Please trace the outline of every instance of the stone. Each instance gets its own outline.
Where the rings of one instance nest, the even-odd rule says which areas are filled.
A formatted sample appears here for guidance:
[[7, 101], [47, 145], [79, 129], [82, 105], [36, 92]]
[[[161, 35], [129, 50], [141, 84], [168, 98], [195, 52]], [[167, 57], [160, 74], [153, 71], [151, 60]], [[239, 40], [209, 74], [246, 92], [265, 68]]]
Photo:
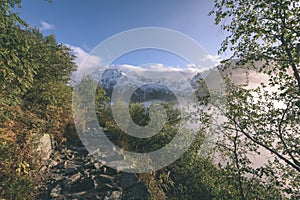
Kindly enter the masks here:
[[58, 162], [54, 160], [51, 160], [50, 165], [49, 163], [49, 167], [54, 167], [58, 165]]
[[141, 183], [138, 183], [134, 185], [126, 190], [125, 191], [123, 195], [122, 200], [144, 200], [149, 198], [149, 193], [145, 185]]
[[75, 174], [70, 177], [64, 181], [64, 187], [68, 189], [71, 188], [72, 184], [76, 183], [81, 177], [82, 176], [81, 173], [76, 173], [78, 174]]
[[129, 188], [137, 183], [138, 183], [138, 178], [136, 174], [130, 173], [123, 173], [120, 177], [119, 179], [120, 185], [123, 189], [125, 189]]
[[99, 174], [96, 178], [97, 180], [103, 183], [103, 182], [108, 183], [109, 183], [113, 182], [114, 178], [114, 177], [107, 175], [103, 174]]
[[[101, 199], [110, 200], [133, 199], [144, 199], [148, 196], [148, 192], [144, 185], [140, 183], [136, 174], [126, 173], [120, 172], [110, 167], [104, 166], [106, 164], [96, 159], [91, 155], [87, 155], [86, 150], [78, 151], [77, 147], [67, 146], [63, 146], [56, 149], [48, 163], [49, 164], [47, 173], [49, 174], [43, 188], [40, 188], [39, 199], [59, 199], [63, 200], [70, 199]], [[118, 165], [119, 161], [112, 161], [117, 163]], [[55, 155], [56, 159], [53, 159]]]
[[63, 171], [66, 173], [64, 174], [68, 176], [69, 175], [73, 175], [77, 172], [79, 171], [75, 168], [67, 168]]
[[50, 197], [55, 198], [59, 197], [61, 190], [62, 189], [60, 185], [58, 185], [52, 189], [50, 195]]
[[130, 161], [125, 160], [123, 161], [112, 161], [108, 163], [109, 165], [110, 166], [111, 166], [117, 169], [118, 172], [123, 171], [129, 170], [133, 168], [133, 163]]
[[42, 166], [40, 170], [41, 172], [45, 172], [48, 168], [47, 166]]
[[38, 142], [37, 151], [43, 163], [47, 162], [49, 160], [52, 153], [52, 142], [51, 138], [49, 134], [44, 134], [39, 140]]
[[113, 191], [111, 196], [113, 200], [114, 199], [121, 199], [122, 193], [121, 191]]
[[96, 163], [94, 163], [94, 165], [95, 169], [99, 169], [104, 165], [102, 163], [98, 162]]
[[101, 183], [96, 186], [96, 190], [99, 192], [106, 192], [112, 190], [113, 190], [114, 187], [112, 185], [105, 183]]
[[104, 199], [99, 196], [100, 195], [94, 194], [92, 194], [89, 199], [94, 200], [102, 200]]
[[74, 160], [74, 156], [75, 157], [73, 154], [70, 154], [66, 155], [67, 159], [70, 160]]
[[84, 177], [72, 184], [71, 185], [70, 189], [69, 187], [69, 192], [73, 193], [76, 192], [81, 192], [88, 191], [92, 189], [94, 189], [94, 181], [92, 179], [85, 177]]
[[115, 175], [117, 173], [115, 169], [108, 167], [103, 167], [103, 173], [107, 175]]
[[71, 162], [72, 161], [68, 161], [64, 163], [64, 167], [66, 175], [72, 175], [77, 172], [81, 172], [82, 171], [78, 170], [82, 168], [80, 164], [73, 161]]
[[120, 200], [122, 196], [122, 192], [120, 191], [113, 191], [112, 193], [107, 195], [104, 199], [105, 200]]
[[62, 174], [53, 174], [51, 178], [56, 182], [59, 182], [63, 180], [64, 178]]

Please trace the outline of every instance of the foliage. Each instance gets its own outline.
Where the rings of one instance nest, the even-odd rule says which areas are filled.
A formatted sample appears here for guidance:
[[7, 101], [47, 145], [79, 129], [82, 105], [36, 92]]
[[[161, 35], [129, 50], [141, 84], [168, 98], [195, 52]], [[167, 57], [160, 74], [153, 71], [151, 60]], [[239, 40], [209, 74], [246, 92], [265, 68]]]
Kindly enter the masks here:
[[49, 133], [61, 141], [63, 141], [66, 126], [72, 121], [71, 108], [71, 88], [67, 85], [70, 80], [70, 75], [75, 68], [74, 59], [68, 48], [56, 42], [54, 36], [48, 36], [44, 37], [37, 29], [32, 29], [16, 14], [11, 10], [16, 6], [20, 6], [21, 1], [17, 0], [1, 0], [0, 9], [0, 107], [0, 198], [11, 199], [31, 199], [35, 191], [39, 171], [39, 160], [35, 149], [37, 144], [37, 139], [45, 133]]
[[[141, 174], [139, 174], [139, 178], [147, 187], [150, 193], [152, 199], [240, 199], [239, 193], [238, 180], [235, 171], [229, 169], [230, 165], [226, 168], [216, 165], [212, 153], [205, 156], [201, 154], [204, 147], [204, 142], [206, 137], [203, 129], [196, 134], [198, 135], [187, 152], [183, 154], [180, 158], [171, 165], [157, 171]], [[156, 135], [150, 138], [142, 139], [132, 137], [122, 132], [114, 120], [110, 109], [109, 108], [104, 112], [105, 114], [101, 119], [106, 121], [103, 123], [104, 129], [112, 142], [124, 149], [136, 152], [150, 152], [160, 148], [168, 143], [178, 131], [177, 127], [180, 122], [180, 112], [171, 104], [164, 104], [167, 114], [167, 120], [162, 130]], [[262, 199], [270, 199], [280, 197], [278, 190], [269, 182], [262, 182], [258, 179], [244, 177], [243, 181], [249, 189], [247, 199], [261, 198]], [[132, 119], [138, 124], [146, 126], [149, 122], [149, 108], [144, 106], [140, 103], [131, 103], [129, 106]], [[120, 102], [116, 102], [120, 109], [125, 109], [125, 105]]]
[[[277, 0], [255, 0], [251, 1], [215, 0], [215, 8], [211, 14], [216, 14], [216, 24], [223, 23], [222, 29], [230, 33], [222, 44], [221, 53], [229, 48], [233, 53], [233, 57], [238, 59], [237, 67], [243, 67], [246, 62], [248, 68], [257, 69], [270, 76], [268, 88], [273, 88], [272, 92], [267, 92], [266, 85], [253, 89], [248, 89], [232, 84], [226, 70], [228, 66], [224, 67], [224, 76], [227, 86], [223, 94], [226, 98], [226, 103], [218, 108], [227, 119], [218, 130], [222, 136], [218, 138], [216, 149], [205, 157], [201, 155], [206, 135], [206, 126], [197, 132], [197, 137], [187, 152], [171, 165], [155, 172], [139, 175], [140, 179], [147, 185], [153, 199], [284, 199], [286, 194], [295, 199], [299, 198], [300, 140], [299, 134], [300, 102], [299, 97], [300, 85], [299, 70], [299, 1]], [[0, 0], [0, 153], [0, 198], [11, 199], [32, 199], [40, 166], [35, 153], [36, 138], [45, 133], [50, 133], [60, 142], [67, 140], [75, 143], [79, 142], [72, 117], [71, 108], [71, 98], [70, 75], [75, 70], [74, 57], [66, 46], [57, 43], [54, 36], [43, 36], [38, 29], [32, 29], [16, 14], [11, 10], [16, 6], [20, 6], [20, 0]], [[180, 112], [171, 104], [161, 105], [166, 109], [167, 119], [161, 131], [151, 138], [137, 139], [121, 131], [112, 114], [105, 92], [92, 77], [87, 76], [79, 83], [75, 83], [73, 102], [81, 116], [88, 115], [91, 109], [95, 109], [99, 121], [113, 142], [124, 149], [136, 152], [148, 152], [156, 150], [169, 143], [177, 132], [181, 119]], [[150, 107], [145, 107], [139, 103], [130, 103], [129, 109], [132, 120], [138, 125], [145, 126], [150, 122]], [[273, 158], [261, 166], [255, 168], [249, 154], [260, 155], [262, 149], [269, 151]], [[199, 91], [200, 101], [204, 100], [205, 105], [209, 107], [209, 96], [200, 96], [208, 89], [203, 87], [203, 91]], [[86, 128], [90, 116], [84, 116], [88, 121], [74, 121]], [[125, 105], [120, 102], [115, 102], [119, 109], [125, 109]], [[210, 123], [208, 114], [201, 120], [206, 124]], [[256, 61], [263, 61], [260, 68], [254, 65]], [[213, 157], [218, 154], [220, 158], [218, 165]], [[92, 91], [85, 88], [95, 88], [96, 92], [95, 98]], [[274, 102], [281, 102], [284, 106], [279, 108]]]
[[[105, 112], [105, 116], [101, 118], [105, 129], [108, 133], [114, 143], [128, 150], [136, 152], [151, 152], [156, 150], [162, 147], [166, 144], [171, 141], [178, 129], [178, 122], [180, 121], [179, 110], [172, 108], [173, 104], [165, 104], [162, 106], [166, 109], [167, 115], [166, 124], [165, 122], [164, 126], [161, 131], [154, 136], [149, 138], [137, 138], [129, 135], [121, 130], [116, 122], [113, 117], [112, 112], [109, 106]], [[130, 116], [135, 123], [141, 126], [146, 126], [150, 121], [150, 113], [151, 107], [144, 107], [142, 103], [130, 103], [129, 108]], [[121, 102], [116, 102], [117, 109], [126, 109], [126, 105]], [[127, 123], [127, 121], [123, 121], [123, 123]], [[129, 131], [131, 130], [129, 126]]]
[[265, 67], [269, 64], [273, 64], [271, 68], [262, 68], [263, 71], [269, 74], [273, 72], [279, 73], [280, 72], [285, 73], [288, 68], [292, 68], [299, 92], [300, 90], [300, 79], [298, 70], [300, 58], [299, 56], [300, 46], [299, 40], [300, 26], [300, 21], [299, 17], [300, 9], [300, 0], [277, 0], [273, 1], [265, 0], [260, 1], [258, 0], [251, 1], [245, 0], [238, 1], [230, 0], [215, 0], [215, 9], [209, 14], [215, 14], [216, 18], [215, 19], [216, 24], [222, 24], [221, 28], [229, 34], [222, 44], [220, 51], [220, 53], [225, 51], [229, 48], [233, 53], [233, 57], [240, 59], [246, 62], [261, 60], [266, 62]]
[[31, 113], [23, 110], [19, 107], [13, 107], [14, 119], [1, 124], [0, 133], [0, 156], [1, 154], [0, 175], [0, 197], [8, 199], [29, 199], [33, 194], [34, 183], [33, 181], [38, 173], [38, 168], [39, 166], [36, 158], [37, 156], [33, 148], [36, 142], [33, 137], [33, 133], [39, 133], [39, 129], [42, 125], [43, 121], [35, 116]]
[[[239, 195], [241, 199], [248, 199], [248, 187], [244, 180], [248, 176], [261, 182], [273, 182], [282, 195], [294, 199], [299, 199], [300, 154], [299, 149], [300, 143], [299, 122], [300, 112], [299, 104], [300, 100], [299, 53], [300, 1], [280, 0], [271, 1], [265, 0], [259, 0], [249, 1], [215, 0], [215, 7], [211, 14], [215, 14], [216, 24], [221, 24], [221, 28], [229, 34], [221, 45], [220, 53], [229, 50], [233, 52], [232, 58], [238, 59], [236, 63], [230, 60], [225, 61], [222, 69], [227, 88], [222, 95], [226, 95], [226, 104], [218, 108], [227, 119], [219, 130], [222, 137], [218, 144], [219, 151], [223, 153], [225, 158], [229, 160], [225, 169], [229, 173], [233, 173], [238, 179]], [[233, 84], [231, 74], [237, 68], [245, 68], [251, 71], [258, 71], [269, 76], [268, 83], [263, 83], [255, 88]], [[249, 158], [253, 155], [259, 158], [259, 154], [265, 154], [270, 157], [267, 163], [261, 163], [261, 166], [255, 166], [254, 161]]]
[[[74, 91], [73, 92], [73, 101], [72, 101], [74, 116], [78, 116], [73, 120], [75, 121], [77, 130], [82, 131], [90, 128], [88, 124], [99, 123], [103, 128], [103, 124], [107, 121], [108, 114], [107, 116], [107, 106], [109, 98], [107, 97], [104, 89], [100, 87], [98, 82], [91, 76], [87, 75], [88, 76], [83, 76], [81, 80], [73, 84]], [[67, 137], [73, 140], [77, 140], [76, 143], [80, 143], [80, 139], [75, 130]], [[98, 120], [95, 122], [93, 113], [96, 113]]]

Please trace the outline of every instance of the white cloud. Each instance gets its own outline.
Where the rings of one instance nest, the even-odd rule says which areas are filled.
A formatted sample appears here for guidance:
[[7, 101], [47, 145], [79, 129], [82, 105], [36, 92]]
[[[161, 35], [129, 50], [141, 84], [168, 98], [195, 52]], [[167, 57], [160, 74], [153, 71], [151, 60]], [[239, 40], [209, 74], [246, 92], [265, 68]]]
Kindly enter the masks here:
[[[65, 45], [67, 46], [71, 49], [72, 49], [74, 55], [76, 56], [75, 63], [78, 68], [78, 70], [82, 73], [88, 74], [88, 73], [92, 72], [96, 69], [98, 68], [101, 63], [101, 61], [100, 57], [93, 55], [91, 55], [80, 47], [69, 45]], [[73, 78], [77, 77], [76, 76], [76, 72], [74, 75], [73, 73]]]
[[49, 23], [45, 21], [41, 21], [41, 27], [39, 28], [43, 31], [46, 30], [51, 30], [55, 29], [55, 26], [54, 25]]
[[198, 69], [192, 66], [183, 67], [179, 67], [167, 66], [163, 64], [157, 63], [155, 63], [151, 64], [147, 64], [139, 66], [124, 64], [116, 66], [114, 66], [119, 68], [122, 70], [129, 71], [127, 70], [140, 71], [145, 71], [143, 72], [150, 71], [169, 72], [175, 71], [178, 72], [187, 72], [196, 73], [201, 70]]
[[209, 69], [214, 67], [220, 65], [220, 64], [222, 60], [221, 56], [217, 55], [214, 55], [206, 54], [200, 58], [201, 62], [200, 66], [193, 63], [188, 64], [187, 67], [191, 68], [195, 68], [199, 69], [204, 68]]
[[[163, 77], [168, 78], [177, 77], [179, 74], [187, 78], [192, 78], [198, 73], [207, 70], [206, 68], [197, 67], [191, 63], [185, 67], [171, 66], [167, 66], [163, 64], [157, 63], [152, 64], [147, 64], [139, 66], [136, 66], [128, 64], [117, 65], [108, 67], [109, 68], [114, 68], [119, 69], [124, 72], [131, 75], [143, 77], [147, 78], [152, 77], [162, 78]], [[81, 47], [71, 45], [67, 45], [71, 50], [72, 48], [73, 53], [76, 57], [75, 62], [78, 68], [78, 70], [81, 74], [88, 74], [96, 70], [101, 68], [102, 61], [100, 57], [95, 55], [91, 55]], [[210, 55], [206, 58], [209, 59], [220, 60], [220, 56], [212, 56]], [[78, 74], [77, 72], [72, 76], [75, 78]], [[76, 78], [80, 78], [79, 76]]]
[[122, 65], [112, 66], [109, 68], [114, 68], [119, 69], [124, 72], [131, 75], [136, 76], [148, 78], [153, 78], [155, 77], [159, 79], [163, 77], [173, 79], [174, 77], [178, 77], [179, 74], [187, 78], [191, 78], [201, 71], [193, 67], [189, 67], [183, 68], [168, 66], [161, 64], [150, 64], [138, 66], [124, 64]]
[[188, 64], [187, 67], [191, 67], [195, 68], [197, 66], [194, 64]]
[[211, 61], [215, 66], [220, 64], [220, 63], [222, 59], [219, 55], [213, 55], [207, 54], [203, 59], [203, 61]]
[[101, 61], [100, 57], [92, 55], [91, 55], [80, 47], [73, 46], [71, 45], [66, 45], [71, 49], [72, 49], [74, 54], [76, 57], [76, 58], [75, 62], [78, 67], [87, 68], [93, 68], [97, 66], [101, 63]]

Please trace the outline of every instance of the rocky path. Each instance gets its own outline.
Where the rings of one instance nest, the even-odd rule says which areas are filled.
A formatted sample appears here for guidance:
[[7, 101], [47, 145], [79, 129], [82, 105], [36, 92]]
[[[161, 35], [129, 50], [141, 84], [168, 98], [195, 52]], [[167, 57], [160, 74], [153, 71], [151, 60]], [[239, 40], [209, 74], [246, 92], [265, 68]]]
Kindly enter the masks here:
[[125, 173], [123, 172], [118, 172], [114, 169], [105, 166], [100, 162], [96, 160], [93, 156], [89, 154], [83, 146], [73, 147], [59, 147], [52, 154], [47, 166], [44, 170], [45, 174], [44, 181], [44, 185], [40, 186], [40, 191], [36, 199], [41, 199], [45, 200], [50, 199], [59, 199], [63, 200], [72, 199], [90, 199], [113, 200], [148, 199], [149, 194], [146, 187], [142, 183], [138, 181], [136, 174]]

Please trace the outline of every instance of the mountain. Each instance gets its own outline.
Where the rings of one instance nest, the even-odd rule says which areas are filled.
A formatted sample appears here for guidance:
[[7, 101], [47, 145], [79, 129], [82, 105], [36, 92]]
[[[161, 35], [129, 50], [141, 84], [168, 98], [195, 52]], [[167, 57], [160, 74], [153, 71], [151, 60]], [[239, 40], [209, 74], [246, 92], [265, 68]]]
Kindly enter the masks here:
[[117, 69], [106, 69], [103, 73], [101, 77], [99, 82], [102, 87], [106, 92], [109, 97], [111, 97], [112, 93], [114, 87], [120, 79], [121, 78], [126, 76], [126, 74], [121, 71]]
[[199, 87], [199, 81], [204, 78], [203, 77], [202, 73], [197, 73], [193, 78], [189, 80], [189, 81], [191, 85], [194, 89], [198, 89]]
[[168, 87], [163, 84], [154, 81], [148, 80], [143, 77], [132, 76], [126, 73], [125, 73], [118, 69], [105, 69], [100, 78], [99, 82], [102, 87], [111, 99], [113, 91], [120, 80], [122, 82], [121, 86], [121, 90], [117, 90], [120, 92], [118, 95], [123, 95], [127, 88], [133, 87], [137, 88], [131, 96], [131, 100], [134, 102], [139, 102], [157, 99], [161, 100], [170, 101], [176, 100], [176, 97], [172, 91]]
[[[125, 94], [127, 90], [131, 87], [138, 88], [133, 92], [130, 100], [134, 102], [140, 102], [152, 100], [174, 101], [179, 98], [175, 97], [179, 95], [186, 97], [188, 97], [192, 94], [199, 96], [203, 96], [207, 91], [205, 88], [201, 89], [204, 86], [199, 83], [204, 77], [209, 76], [212, 82], [218, 82], [217, 78], [213, 74], [218, 71], [214, 69], [207, 70], [197, 74], [192, 77], [186, 77], [181, 73], [177, 76], [171, 73], [167, 76], [167, 72], [162, 76], [160, 72], [155, 70], [151, 71], [147, 71], [147, 75], [145, 76], [142, 75], [133, 70], [132, 72], [128, 71], [124, 72], [122, 70], [115, 68], [111, 68], [104, 70], [100, 78], [98, 79], [100, 84], [110, 98], [112, 97], [112, 94], [119, 82], [120, 82], [117, 95], [121, 96]], [[209, 86], [213, 86], [211, 82]]]

